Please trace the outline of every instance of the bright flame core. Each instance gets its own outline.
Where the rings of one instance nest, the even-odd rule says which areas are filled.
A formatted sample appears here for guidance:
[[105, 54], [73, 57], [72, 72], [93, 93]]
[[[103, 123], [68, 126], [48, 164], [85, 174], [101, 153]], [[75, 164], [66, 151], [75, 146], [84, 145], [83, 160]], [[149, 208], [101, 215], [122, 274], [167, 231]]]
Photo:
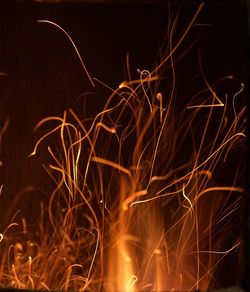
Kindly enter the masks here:
[[[218, 234], [230, 230], [230, 219], [239, 209], [243, 190], [234, 184], [218, 186], [213, 178], [219, 170], [222, 161], [226, 161], [230, 150], [244, 138], [244, 108], [236, 112], [234, 102], [244, 87], [233, 96], [234, 118], [230, 124], [226, 121], [227, 102], [218, 97], [213, 86], [206, 81], [207, 87], [200, 96], [200, 102], [197, 106], [197, 96], [188, 101], [184, 109], [177, 111], [174, 106], [180, 97], [175, 95], [175, 73], [173, 63], [173, 54], [192, 25], [196, 16], [194, 16], [186, 32], [177, 44], [151, 73], [147, 70], [141, 71], [138, 80], [124, 81], [111, 95], [102, 111], [91, 119], [81, 120], [72, 109], [65, 111], [63, 117], [48, 117], [40, 122], [35, 128], [52, 127], [38, 141], [31, 155], [35, 155], [50, 136], [54, 137], [53, 144], [47, 147], [51, 159], [44, 167], [55, 184], [55, 189], [50, 195], [48, 204], [41, 203], [36, 232], [31, 233], [25, 219], [17, 223], [15, 218], [0, 236], [0, 244], [2, 249], [0, 279], [1, 286], [8, 287], [55, 290], [98, 291], [121, 291], [206, 290], [216, 284], [215, 272], [217, 266], [229, 252], [235, 252], [241, 243], [239, 238], [230, 246], [224, 250], [226, 238]], [[159, 70], [169, 60], [171, 64], [173, 79], [172, 91], [168, 93], [157, 92], [157, 84], [160, 74]], [[220, 117], [217, 127], [211, 134], [212, 121], [219, 113]], [[202, 114], [203, 123], [199, 123]]]

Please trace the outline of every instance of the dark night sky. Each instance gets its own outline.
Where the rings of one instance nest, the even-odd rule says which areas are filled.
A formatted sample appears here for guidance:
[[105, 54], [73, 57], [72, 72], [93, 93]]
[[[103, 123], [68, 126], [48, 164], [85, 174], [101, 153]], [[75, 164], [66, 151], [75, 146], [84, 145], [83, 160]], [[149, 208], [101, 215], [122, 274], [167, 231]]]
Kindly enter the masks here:
[[[62, 26], [74, 40], [89, 71], [90, 75], [115, 88], [127, 77], [125, 64], [126, 54], [130, 55], [132, 76], [137, 77], [136, 69], [151, 69], [167, 32], [168, 20], [168, 3], [164, 1], [143, 4], [137, 3], [97, 3], [46, 3], [18, 1], [0, 1], [0, 72], [6, 72], [8, 76], [0, 76], [0, 120], [1, 126], [7, 117], [10, 121], [8, 130], [5, 134], [0, 153], [3, 164], [0, 175], [0, 182], [4, 187], [0, 211], [5, 209], [6, 204], [10, 204], [17, 192], [30, 185], [43, 189], [45, 176], [41, 168], [42, 159], [27, 158], [37, 138], [31, 130], [40, 119], [49, 115], [62, 115], [64, 109], [71, 107], [80, 113], [83, 108], [83, 95], [89, 92], [88, 111], [94, 112], [103, 105], [109, 92], [99, 85], [94, 89], [88, 80], [71, 45], [62, 32], [48, 24], [35, 22], [40, 19], [51, 20]], [[235, 77], [228, 88], [220, 88], [221, 92], [230, 91], [235, 92], [241, 82], [245, 80], [246, 37], [246, 18], [244, 6], [238, 1], [208, 1], [196, 22], [210, 25], [195, 27], [185, 41], [177, 54], [183, 53], [186, 47], [196, 41], [193, 48], [176, 66], [180, 94], [185, 89], [191, 96], [197, 88], [188, 88], [189, 81], [199, 73], [198, 52], [200, 50], [204, 72], [212, 83], [222, 76], [231, 75]], [[190, 1], [171, 6], [174, 16], [180, 7], [179, 21], [177, 27], [176, 38], [182, 32], [196, 10], [197, 5]]]

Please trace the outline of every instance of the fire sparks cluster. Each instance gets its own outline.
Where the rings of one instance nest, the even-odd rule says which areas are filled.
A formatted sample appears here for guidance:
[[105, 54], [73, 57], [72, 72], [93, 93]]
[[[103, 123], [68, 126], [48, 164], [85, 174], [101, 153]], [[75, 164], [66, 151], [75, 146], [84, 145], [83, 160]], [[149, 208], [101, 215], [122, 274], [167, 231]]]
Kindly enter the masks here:
[[[230, 185], [218, 185], [215, 178], [222, 163], [226, 164], [231, 149], [244, 141], [244, 108], [236, 110], [235, 104], [242, 94], [243, 86], [231, 96], [234, 112], [231, 122], [227, 119], [228, 103], [227, 98], [218, 96], [214, 85], [205, 80], [206, 87], [187, 102], [183, 108], [175, 107], [180, 97], [176, 95], [175, 73], [173, 55], [191, 28], [202, 6], [201, 5], [183, 35], [162, 60], [151, 72], [147, 70], [138, 71], [138, 80], [123, 81], [118, 88], [113, 90], [104, 107], [98, 114], [91, 118], [80, 117], [71, 109], [65, 111], [62, 117], [47, 117], [37, 124], [36, 130], [45, 128], [46, 132], [37, 142], [31, 155], [36, 155], [46, 144], [50, 159], [44, 166], [55, 187], [46, 203], [41, 202], [35, 229], [27, 224], [28, 218], [23, 218], [18, 223], [15, 217], [0, 235], [1, 260], [0, 273], [0, 285], [4, 287], [27, 288], [44, 290], [103, 291], [162, 291], [205, 290], [217, 285], [216, 269], [228, 254], [237, 251], [241, 243], [239, 237], [228, 247], [226, 236], [220, 236], [232, 228], [230, 220], [239, 213], [243, 189], [237, 185], [237, 173]], [[172, 78], [172, 89], [168, 92], [158, 92], [158, 83], [161, 78], [161, 68], [170, 63]], [[86, 68], [71, 38], [62, 28], [57, 25], [66, 34], [75, 48], [86, 72]], [[87, 74], [93, 85], [98, 81]], [[212, 121], [220, 116], [215, 128]], [[48, 145], [48, 141], [52, 136], [54, 141]]]

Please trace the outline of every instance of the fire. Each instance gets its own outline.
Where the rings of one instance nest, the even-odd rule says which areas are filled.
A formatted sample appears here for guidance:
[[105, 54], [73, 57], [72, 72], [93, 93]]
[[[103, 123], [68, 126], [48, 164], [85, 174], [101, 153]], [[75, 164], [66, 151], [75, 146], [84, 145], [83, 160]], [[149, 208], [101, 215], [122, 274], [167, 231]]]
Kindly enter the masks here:
[[[226, 115], [229, 105], [226, 98], [217, 96], [215, 87], [205, 79], [206, 87], [203, 92], [190, 99], [183, 109], [176, 109], [175, 105], [180, 97], [175, 95], [175, 77], [173, 55], [193, 25], [201, 9], [201, 5], [176, 45], [172, 45], [172, 40], [170, 35], [170, 51], [152, 71], [138, 71], [138, 80], [123, 81], [118, 88], [112, 92], [103, 110], [91, 119], [77, 116], [73, 109], [66, 110], [62, 117], [48, 117], [39, 122], [35, 130], [45, 132], [37, 142], [31, 155], [35, 155], [45, 144], [51, 159], [44, 166], [55, 187], [49, 198], [48, 203], [40, 202], [38, 221], [30, 223], [28, 216], [19, 220], [17, 213], [0, 236], [1, 257], [0, 286], [7, 287], [53, 290], [96, 291], [178, 291], [199, 289], [203, 291], [216, 286], [216, 268], [229, 253], [237, 252], [241, 242], [240, 236], [229, 247], [224, 234], [232, 228], [230, 221], [239, 211], [243, 189], [237, 185], [237, 170], [231, 185], [217, 185], [215, 178], [222, 164], [226, 164], [230, 150], [244, 140], [244, 108], [236, 110], [235, 104], [243, 90], [243, 85], [233, 96], [234, 119], [228, 122]], [[159, 93], [157, 85], [161, 78], [161, 70], [169, 62], [172, 69], [172, 91]], [[72, 39], [58, 24], [43, 20], [46, 24], [54, 25], [64, 32], [74, 46], [83, 67], [93, 85], [100, 81], [90, 76]], [[215, 129], [212, 120], [219, 115], [220, 119]], [[52, 137], [53, 143], [46, 142]]]

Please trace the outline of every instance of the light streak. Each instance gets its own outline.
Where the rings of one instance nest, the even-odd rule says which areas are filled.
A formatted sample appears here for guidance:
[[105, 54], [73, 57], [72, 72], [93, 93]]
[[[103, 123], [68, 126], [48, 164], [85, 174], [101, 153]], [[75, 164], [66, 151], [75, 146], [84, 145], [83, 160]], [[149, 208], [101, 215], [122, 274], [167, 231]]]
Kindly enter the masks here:
[[137, 198], [143, 196], [147, 194], [147, 190], [142, 190], [137, 192], [136, 192], [131, 195], [124, 201], [122, 205], [124, 207], [122, 207], [124, 211], [127, 211], [128, 209], [128, 205]]
[[129, 280], [128, 284], [127, 285], [128, 291], [133, 287], [138, 280], [138, 278], [134, 275], [133, 274]]
[[186, 207], [191, 211], [191, 215], [194, 211], [193, 208], [193, 205], [190, 199], [186, 196], [185, 191], [185, 186], [183, 186], [182, 193], [183, 197], [186, 199], [190, 206], [190, 208]]
[[221, 254], [223, 255], [229, 253], [238, 247], [239, 247], [240, 243], [241, 242], [236, 242], [232, 247], [227, 250], [223, 251], [206, 250], [199, 250], [198, 253], [202, 253], [215, 254]]
[[70, 36], [61, 26], [54, 22], [47, 20], [37, 20], [38, 23], [46, 23], [51, 24], [56, 27], [64, 33], [70, 41], [73, 46], [74, 49], [77, 55], [84, 70], [87, 76], [93, 87], [95, 87], [95, 85], [90, 76], [86, 67], [78, 50], [77, 47], [74, 42]]
[[103, 128], [108, 132], [113, 134], [117, 132], [116, 131], [115, 128], [111, 128], [105, 125], [104, 123], [99, 122], [95, 125], [98, 126], [99, 126]]
[[159, 101], [160, 105], [160, 122], [161, 124], [163, 120], [162, 116], [164, 108], [163, 110], [163, 108], [162, 93], [158, 92], [160, 93], [157, 93], [157, 96], [156, 96]]
[[[144, 81], [145, 79], [149, 81], [147, 82], [150, 83], [151, 77], [151, 75], [149, 71], [147, 70], [142, 70], [142, 71], [138, 69], [136, 70], [140, 73], [141, 79], [140, 77], [141, 83], [141, 87], [144, 93], [144, 97], [145, 96], [150, 108], [150, 112], [152, 113], [152, 107], [149, 97], [147, 93], [147, 89], [144, 86]], [[144, 77], [145, 76], [147, 77]]]
[[94, 162], [100, 163], [111, 167], [116, 169], [126, 174], [130, 177], [131, 177], [131, 172], [126, 168], [122, 166], [121, 165], [106, 159], [99, 157], [93, 157], [90, 159]]

